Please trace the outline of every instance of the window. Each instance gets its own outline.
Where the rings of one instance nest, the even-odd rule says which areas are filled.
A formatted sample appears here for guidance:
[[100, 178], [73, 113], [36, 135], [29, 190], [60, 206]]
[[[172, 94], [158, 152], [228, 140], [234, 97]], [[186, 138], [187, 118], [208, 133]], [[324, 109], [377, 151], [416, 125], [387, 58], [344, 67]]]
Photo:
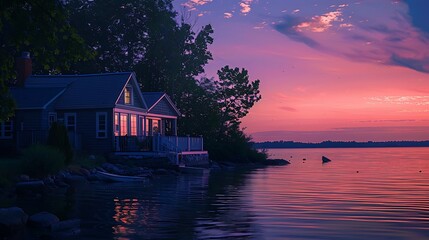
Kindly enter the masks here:
[[152, 136], [152, 119], [150, 119], [146, 118], [146, 136]]
[[76, 130], [76, 113], [66, 113], [64, 114], [65, 118], [65, 125], [68, 131], [71, 132], [75, 132]]
[[119, 136], [119, 132], [120, 130], [119, 125], [120, 127], [119, 123], [120, 119], [119, 121], [119, 113], [115, 113], [114, 122], [114, 128], [115, 136]]
[[97, 112], [96, 115], [96, 137], [99, 138], [106, 138], [107, 136], [107, 113], [105, 112]]
[[133, 136], [137, 136], [137, 116], [133, 114], [131, 114], [130, 121], [131, 119], [130, 126], [130, 135]]
[[49, 127], [52, 126], [53, 123], [56, 122], [57, 122], [57, 113], [53, 112], [49, 112], [48, 115], [48, 121]]
[[145, 118], [142, 116], [140, 116], [139, 119], [139, 126], [138, 135], [142, 136], [146, 135], [145, 130]]
[[123, 136], [128, 135], [128, 114], [120, 114], [120, 136]]
[[13, 138], [13, 123], [11, 121], [7, 121], [5, 122], [0, 122], [0, 139], [9, 139]]
[[132, 102], [132, 87], [130, 86], [126, 86], [124, 92], [124, 103], [126, 104], [130, 104], [131, 106]]

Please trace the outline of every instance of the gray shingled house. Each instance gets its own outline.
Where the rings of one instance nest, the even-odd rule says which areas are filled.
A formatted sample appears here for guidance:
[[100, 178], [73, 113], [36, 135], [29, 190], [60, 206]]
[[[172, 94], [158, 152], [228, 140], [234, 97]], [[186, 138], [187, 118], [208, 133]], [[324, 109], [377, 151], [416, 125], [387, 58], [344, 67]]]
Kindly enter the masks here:
[[16, 103], [15, 116], [10, 122], [0, 122], [0, 143], [3, 147], [20, 149], [35, 143], [42, 143], [46, 141], [50, 125], [54, 122], [60, 122], [66, 126], [73, 149], [96, 154], [105, 153], [144, 152], [149, 153], [172, 152], [180, 154], [190, 152], [199, 152], [204, 154], [202, 137], [177, 137], [177, 119], [181, 114], [167, 94], [159, 92], [141, 92], [134, 73], [130, 72], [77, 75], [31, 75], [31, 60], [29, 60], [30, 70], [26, 72], [18, 74], [17, 86], [10, 89], [12, 95]]

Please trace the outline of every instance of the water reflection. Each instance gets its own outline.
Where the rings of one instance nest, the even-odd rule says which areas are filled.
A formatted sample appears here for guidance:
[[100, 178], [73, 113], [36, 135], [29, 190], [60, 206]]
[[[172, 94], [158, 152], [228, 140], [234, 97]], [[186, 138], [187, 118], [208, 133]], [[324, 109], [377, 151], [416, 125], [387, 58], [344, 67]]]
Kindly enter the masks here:
[[[429, 149], [301, 149], [278, 151], [274, 157], [287, 158], [293, 154], [292, 164], [284, 167], [272, 167], [250, 171], [227, 171], [197, 176], [187, 175], [158, 177], [148, 184], [124, 183], [117, 184], [93, 183], [81, 186], [67, 195], [23, 204], [24, 209], [42, 209], [60, 213], [67, 218], [80, 218], [82, 230], [80, 239], [219, 239], [398, 239], [429, 239], [429, 202], [427, 196], [429, 189]], [[325, 165], [321, 165], [321, 155], [328, 155], [333, 161]]]

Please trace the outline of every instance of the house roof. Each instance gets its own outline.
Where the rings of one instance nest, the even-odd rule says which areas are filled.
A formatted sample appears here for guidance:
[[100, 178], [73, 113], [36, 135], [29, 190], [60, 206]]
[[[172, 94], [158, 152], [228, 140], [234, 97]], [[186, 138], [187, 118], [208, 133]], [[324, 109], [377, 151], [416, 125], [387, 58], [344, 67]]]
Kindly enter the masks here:
[[142, 92], [143, 98], [145, 99], [148, 109], [152, 108], [165, 94], [166, 93], [160, 92]]
[[64, 88], [53, 87], [51, 88], [11, 88], [10, 91], [12, 95], [15, 100], [17, 107], [17, 109], [42, 109], [51, 102], [63, 92]]
[[143, 97], [145, 100], [147, 105], [148, 111], [149, 112], [164, 98], [167, 100], [171, 107], [177, 115], [178, 116], [182, 115], [181, 114], [180, 112], [167, 94], [162, 92], [142, 92]]
[[[16, 101], [18, 109], [45, 109], [50, 103], [56, 109], [79, 109], [102, 108], [112, 108], [116, 107], [123, 91], [127, 84], [131, 84], [137, 88], [138, 97], [142, 103], [144, 111], [155, 110], [156, 107], [168, 106], [179, 117], [180, 113], [167, 94], [160, 92], [141, 92], [136, 81], [134, 72], [121, 72], [119, 73], [89, 74], [83, 75], [34, 75], [29, 77], [25, 82], [24, 87], [16, 88], [11, 89], [11, 93]], [[160, 101], [167, 101], [162, 103]]]
[[55, 106], [58, 109], [91, 108], [114, 107], [118, 97], [121, 93], [125, 85], [132, 76], [134, 74], [130, 72], [123, 72], [119, 73], [90, 74], [82, 75], [41, 75], [31, 76], [26, 80], [25, 89], [47, 89], [60, 87], [65, 88], [64, 93], [59, 96]]

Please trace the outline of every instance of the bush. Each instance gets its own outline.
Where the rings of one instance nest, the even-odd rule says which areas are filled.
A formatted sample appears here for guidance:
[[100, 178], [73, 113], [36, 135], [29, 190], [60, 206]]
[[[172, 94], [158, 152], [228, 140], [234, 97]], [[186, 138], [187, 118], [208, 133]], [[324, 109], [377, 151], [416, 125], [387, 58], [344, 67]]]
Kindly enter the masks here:
[[64, 154], [57, 149], [50, 146], [42, 145], [33, 145], [24, 151], [22, 157], [23, 169], [25, 173], [32, 177], [43, 177], [52, 174], [56, 173], [64, 167], [65, 163], [65, 158]]
[[13, 181], [16, 176], [22, 173], [21, 166], [21, 160], [16, 158], [0, 158], [0, 187], [4, 187], [9, 185], [14, 182]]
[[73, 151], [71, 145], [69, 141], [67, 130], [65, 126], [61, 124], [54, 122], [54, 124], [53, 122], [49, 131], [47, 143], [48, 145], [58, 149], [59, 150], [64, 154], [65, 158], [65, 162], [66, 164], [70, 164], [73, 157]]

